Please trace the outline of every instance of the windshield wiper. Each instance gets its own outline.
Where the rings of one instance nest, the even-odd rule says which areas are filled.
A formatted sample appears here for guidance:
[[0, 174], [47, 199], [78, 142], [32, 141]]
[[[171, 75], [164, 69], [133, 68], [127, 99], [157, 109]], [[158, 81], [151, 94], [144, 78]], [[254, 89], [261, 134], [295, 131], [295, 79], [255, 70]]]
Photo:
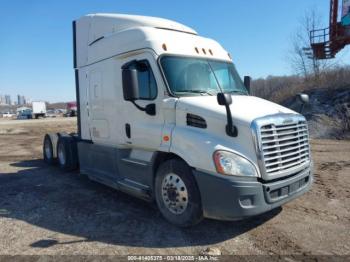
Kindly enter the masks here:
[[207, 94], [211, 96], [215, 95], [207, 91], [203, 90], [183, 90], [181, 91], [177, 91], [180, 93], [196, 93], [203, 94]]

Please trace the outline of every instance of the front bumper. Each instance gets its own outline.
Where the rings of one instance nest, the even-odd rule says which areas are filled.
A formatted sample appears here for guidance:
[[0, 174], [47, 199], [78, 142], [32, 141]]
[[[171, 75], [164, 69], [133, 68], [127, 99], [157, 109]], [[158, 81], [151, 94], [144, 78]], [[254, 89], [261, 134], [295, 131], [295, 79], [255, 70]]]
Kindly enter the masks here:
[[217, 175], [210, 174], [196, 170], [194, 172], [195, 177], [200, 191], [204, 216], [208, 218], [223, 220], [239, 220], [248, 217], [264, 213], [273, 209], [303, 194], [309, 190], [313, 181], [312, 167], [310, 167], [290, 177], [272, 182], [261, 182], [254, 178]]

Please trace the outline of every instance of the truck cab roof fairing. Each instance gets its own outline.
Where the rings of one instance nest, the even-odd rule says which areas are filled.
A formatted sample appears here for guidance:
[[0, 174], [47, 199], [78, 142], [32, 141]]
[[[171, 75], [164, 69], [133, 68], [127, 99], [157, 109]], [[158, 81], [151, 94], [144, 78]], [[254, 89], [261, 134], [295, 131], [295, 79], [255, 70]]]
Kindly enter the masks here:
[[[110, 14], [96, 14], [84, 16], [75, 21], [77, 45], [76, 52], [76, 63], [75, 68], [79, 68], [116, 55], [127, 52], [147, 48], [152, 49], [159, 55], [164, 53], [177, 55], [200, 56], [224, 60], [230, 60], [226, 52], [220, 44], [211, 39], [199, 36], [196, 31], [186, 26], [170, 20], [160, 18], [130, 15]], [[164, 51], [162, 47], [163, 44], [167, 44], [168, 50]], [[200, 52], [195, 52], [196, 46]], [[202, 52], [205, 48], [208, 52], [203, 53]], [[211, 49], [212, 53], [208, 53]]]
[[103, 36], [125, 30], [131, 28], [144, 26], [149, 27], [166, 29], [184, 32], [184, 33], [197, 34], [197, 32], [191, 28], [187, 26], [171, 20], [156, 17], [140, 16], [135, 15], [115, 14], [91, 14], [84, 16], [90, 18], [91, 27], [89, 40], [93, 41], [102, 36]]

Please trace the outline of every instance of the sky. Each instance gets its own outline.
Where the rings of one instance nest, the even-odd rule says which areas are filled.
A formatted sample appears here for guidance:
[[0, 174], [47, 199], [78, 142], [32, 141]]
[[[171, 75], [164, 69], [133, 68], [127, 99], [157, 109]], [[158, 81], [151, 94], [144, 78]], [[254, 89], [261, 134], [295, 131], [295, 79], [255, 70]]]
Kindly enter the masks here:
[[[254, 78], [265, 77], [271, 75], [287, 75], [293, 73], [286, 58], [289, 50], [292, 35], [299, 27], [301, 18], [307, 10], [316, 9], [322, 18], [324, 27], [328, 26], [329, 0], [270, 0], [266, 1], [256, 0], [222, 0], [218, 1], [194, 0], [159, 1], [151, 0], [56, 0], [0, 0], [0, 94], [10, 94], [13, 100], [18, 93], [34, 100], [42, 100], [54, 102], [75, 100], [75, 87], [73, 66], [72, 37], [72, 21], [86, 14], [93, 13], [118, 13], [144, 15], [161, 17], [177, 21], [193, 28], [201, 35], [215, 39], [222, 44], [225, 49], [229, 51], [241, 76], [250, 75]], [[348, 48], [341, 54], [344, 61], [350, 61], [350, 53]]]

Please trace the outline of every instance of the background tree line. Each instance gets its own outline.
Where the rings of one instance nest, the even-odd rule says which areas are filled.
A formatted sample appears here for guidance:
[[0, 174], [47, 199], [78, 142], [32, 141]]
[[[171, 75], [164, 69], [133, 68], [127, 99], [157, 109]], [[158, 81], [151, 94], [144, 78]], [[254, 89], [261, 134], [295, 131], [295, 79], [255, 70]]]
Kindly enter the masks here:
[[320, 60], [316, 60], [312, 55], [310, 48], [310, 44], [309, 31], [322, 28], [322, 21], [321, 16], [317, 14], [316, 8], [306, 12], [301, 19], [298, 27], [293, 35], [292, 33], [290, 49], [286, 56], [286, 60], [293, 72], [293, 76], [269, 76], [265, 78], [255, 79], [252, 83], [252, 94], [278, 103], [281, 103], [292, 96], [294, 96], [298, 93], [313, 89], [317, 89], [322, 88], [331, 89], [350, 88], [350, 67], [348, 61], [342, 61], [341, 52], [336, 59]]

